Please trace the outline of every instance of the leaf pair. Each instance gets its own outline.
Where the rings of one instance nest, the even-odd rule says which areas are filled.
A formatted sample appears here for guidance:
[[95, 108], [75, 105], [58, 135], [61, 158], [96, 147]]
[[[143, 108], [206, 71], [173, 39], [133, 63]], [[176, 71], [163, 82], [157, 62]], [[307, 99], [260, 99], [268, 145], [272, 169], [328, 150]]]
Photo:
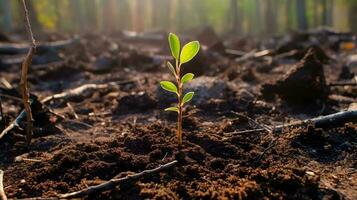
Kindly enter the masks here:
[[[161, 81], [160, 84], [163, 89], [168, 91], [171, 92], [176, 93], [178, 96], [178, 90], [175, 84], [169, 81]], [[194, 74], [190, 73], [185, 74], [181, 79], [181, 82], [182, 84], [186, 83], [190, 81], [194, 78]]]
[[193, 41], [186, 44], [182, 49], [181, 53], [180, 54], [181, 47], [179, 38], [174, 34], [172, 33], [170, 33], [169, 38], [169, 43], [171, 51], [172, 54], [175, 59], [180, 61], [181, 64], [187, 63], [195, 57], [199, 51], [200, 47], [200, 45], [198, 41]]
[[[189, 93], [185, 94], [184, 98], [183, 96], [182, 105], [183, 105], [188, 102], [193, 98], [194, 94], [194, 92], [187, 92]], [[168, 107], [170, 108], [166, 108], [165, 111], [170, 111], [177, 112], [178, 114], [179, 110], [177, 107]]]
[[[190, 101], [194, 97], [194, 92], [189, 92], [182, 97], [182, 85], [190, 81], [194, 78], [194, 74], [190, 73], [185, 74], [182, 79], [176, 70], [180, 71], [180, 66], [185, 63], [189, 62], [191, 60], [196, 56], [200, 49], [200, 45], [198, 41], [194, 41], [187, 43], [181, 50], [181, 46], [179, 38], [174, 34], [170, 33], [168, 38], [171, 52], [173, 56], [176, 60], [176, 69], [170, 62], [166, 63], [169, 69], [176, 78], [181, 80], [176, 80], [178, 81], [177, 86], [175, 84], [169, 81], [161, 81], [160, 84], [163, 89], [174, 93], [178, 96], [179, 100], [179, 105], [176, 107], [170, 107], [165, 109], [165, 111], [171, 111], [179, 113], [181, 112], [180, 108], [186, 103]], [[180, 92], [177, 88], [178, 85]]]

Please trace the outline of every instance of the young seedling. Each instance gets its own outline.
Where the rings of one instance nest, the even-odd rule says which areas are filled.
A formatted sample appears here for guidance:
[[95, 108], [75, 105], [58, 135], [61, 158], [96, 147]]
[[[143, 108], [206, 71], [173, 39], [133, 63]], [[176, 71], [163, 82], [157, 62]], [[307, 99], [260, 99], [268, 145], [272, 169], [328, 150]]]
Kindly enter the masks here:
[[163, 89], [176, 94], [178, 98], [178, 102], [177, 106], [173, 107], [166, 108], [165, 111], [172, 111], [178, 113], [177, 124], [177, 131], [178, 143], [181, 148], [182, 142], [182, 119], [183, 113], [182, 109], [185, 103], [189, 102], [194, 96], [194, 92], [189, 92], [183, 95], [183, 85], [191, 81], [194, 77], [194, 73], [187, 73], [181, 77], [181, 69], [182, 65], [188, 62], [194, 58], [197, 54], [200, 48], [200, 45], [198, 41], [192, 41], [183, 46], [183, 48], [181, 49], [179, 37], [174, 34], [170, 32], [168, 39], [172, 55], [175, 60], [175, 67], [169, 62], [166, 64], [174, 76], [176, 80], [176, 85], [169, 81], [161, 81], [160, 84]]

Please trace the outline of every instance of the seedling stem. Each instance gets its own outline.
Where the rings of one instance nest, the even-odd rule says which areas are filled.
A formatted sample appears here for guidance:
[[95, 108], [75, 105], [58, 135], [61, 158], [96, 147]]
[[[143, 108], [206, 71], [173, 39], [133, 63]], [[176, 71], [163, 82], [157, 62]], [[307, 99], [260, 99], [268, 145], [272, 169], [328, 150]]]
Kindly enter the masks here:
[[169, 36], [169, 43], [172, 54], [175, 59], [175, 69], [169, 61], [167, 64], [168, 67], [176, 79], [176, 85], [169, 81], [161, 81], [160, 84], [163, 89], [176, 94], [178, 98], [178, 103], [176, 107], [170, 107], [165, 109], [165, 111], [170, 111], [177, 112], [178, 116], [177, 121], [177, 130], [178, 144], [180, 148], [182, 145], [182, 140], [183, 108], [184, 104], [188, 102], [193, 98], [194, 92], [189, 92], [183, 96], [183, 85], [188, 82], [192, 80], [195, 74], [188, 73], [181, 77], [181, 70], [182, 64], [186, 63], [193, 59], [197, 54], [199, 50], [200, 46], [198, 41], [194, 41], [187, 43], [181, 50], [179, 38], [174, 34], [170, 33]]

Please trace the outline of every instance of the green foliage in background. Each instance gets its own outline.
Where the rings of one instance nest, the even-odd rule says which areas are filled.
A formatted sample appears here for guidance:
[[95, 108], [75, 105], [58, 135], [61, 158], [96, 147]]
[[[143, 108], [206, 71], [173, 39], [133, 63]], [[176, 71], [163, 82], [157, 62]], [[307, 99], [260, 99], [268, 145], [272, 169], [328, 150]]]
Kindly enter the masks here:
[[[356, 21], [357, 17], [357, 0], [32, 0], [28, 1], [31, 20], [36, 31], [50, 31], [54, 32], [61, 31], [77, 32], [82, 31], [105, 31], [128, 30], [140, 31], [158, 28], [168, 30], [188, 31], [199, 27], [210, 26], [220, 33], [232, 32], [238, 34], [268, 36], [273, 34], [282, 33], [292, 29], [302, 29], [301, 24], [307, 24], [307, 28], [317, 27], [322, 25], [333, 26], [343, 31], [350, 29], [357, 31]], [[20, 3], [14, 0], [0, 0], [0, 21], [2, 29], [8, 31], [21, 29], [23, 20]], [[297, 5], [305, 4], [303, 7]]]

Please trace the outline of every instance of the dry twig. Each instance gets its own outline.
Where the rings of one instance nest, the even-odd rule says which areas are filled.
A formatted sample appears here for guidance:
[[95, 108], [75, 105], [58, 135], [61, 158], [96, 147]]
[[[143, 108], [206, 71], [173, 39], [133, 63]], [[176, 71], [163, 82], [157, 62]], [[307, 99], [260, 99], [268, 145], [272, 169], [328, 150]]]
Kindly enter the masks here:
[[81, 97], [80, 98], [82, 99], [92, 93], [93, 91], [103, 89], [110, 88], [108, 87], [125, 84], [131, 83], [134, 81], [124, 81], [122, 82], [112, 82], [104, 84], [86, 84], [70, 90], [57, 94], [49, 96], [41, 100], [41, 103], [47, 103], [47, 102], [61, 99], [68, 100], [66, 99], [77, 98]]
[[4, 172], [1, 170], [0, 171], [0, 200], [7, 200], [7, 198], [4, 190], [3, 181]]
[[59, 198], [62, 199], [76, 198], [81, 197], [92, 194], [97, 193], [104, 191], [113, 189], [118, 185], [129, 182], [138, 180], [139, 179], [145, 176], [163, 171], [169, 169], [178, 164], [178, 161], [175, 160], [171, 162], [160, 166], [154, 169], [146, 170], [142, 171], [142, 172], [127, 176], [122, 178], [116, 179], [115, 178], [96, 186], [92, 186], [84, 189], [80, 191], [70, 193], [59, 195]]
[[13, 88], [11, 84], [4, 78], [0, 78], [0, 81], [3, 86], [5, 86], [5, 88], [10, 89], [12, 89]]
[[258, 51], [254, 50], [250, 52], [249, 52], [244, 55], [240, 57], [235, 59], [235, 62], [240, 63], [244, 62], [248, 60], [259, 58], [260, 58], [270, 55], [272, 52], [270, 50], [266, 50]]
[[28, 33], [32, 44], [22, 64], [22, 69], [20, 85], [24, 106], [26, 113], [27, 122], [26, 137], [27, 144], [29, 145], [31, 142], [32, 135], [33, 121], [32, 113], [30, 103], [30, 97], [28, 85], [28, 74], [29, 68], [31, 64], [34, 52], [36, 48], [35, 39], [34, 39], [30, 23], [28, 11], [26, 5], [25, 0], [22, 0], [23, 7], [25, 14], [25, 22]]
[[[336, 113], [328, 115], [300, 121], [291, 123], [289, 124], [277, 126], [273, 128], [274, 133], [275, 132], [280, 132], [285, 128], [296, 127], [301, 126], [307, 124], [312, 124], [316, 127], [318, 128], [337, 127], [346, 123], [352, 122], [356, 122], [357, 120], [357, 110], [349, 110], [347, 111], [343, 111]], [[246, 133], [254, 133], [263, 132], [267, 130], [264, 128], [261, 128], [257, 129], [240, 131], [236, 131], [232, 132], [224, 133], [224, 135], [234, 135]]]

